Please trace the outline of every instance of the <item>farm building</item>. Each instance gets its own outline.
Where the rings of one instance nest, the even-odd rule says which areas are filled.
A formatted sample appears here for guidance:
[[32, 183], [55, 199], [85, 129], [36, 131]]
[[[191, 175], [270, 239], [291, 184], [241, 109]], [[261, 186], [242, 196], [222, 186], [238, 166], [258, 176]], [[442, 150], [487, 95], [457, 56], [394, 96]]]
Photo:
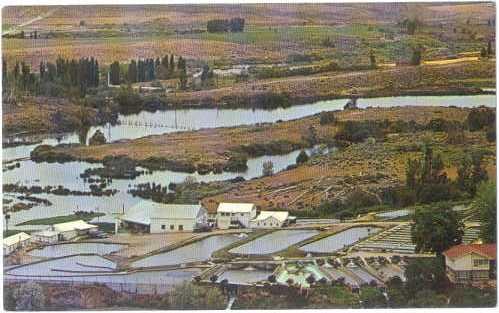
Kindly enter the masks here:
[[98, 226], [89, 224], [82, 220], [78, 220], [76, 221], [66, 222], [52, 225], [49, 229], [50, 231], [58, 233], [58, 240], [70, 240], [78, 236], [85, 235], [92, 231], [98, 230]]
[[207, 223], [207, 212], [200, 204], [165, 204], [148, 201], [142, 201], [127, 211], [120, 219], [122, 226], [137, 231], [155, 233], [160, 233], [178, 231], [192, 231], [206, 227]]
[[220, 203], [217, 209], [217, 225], [219, 229], [239, 228], [241, 227], [246, 228], [250, 227], [250, 221], [255, 218], [257, 213], [255, 204], [249, 203]]
[[57, 242], [59, 237], [59, 233], [55, 231], [48, 230], [44, 230], [39, 232], [33, 233], [32, 238], [33, 241], [45, 244], [52, 244]]
[[289, 212], [285, 211], [261, 211], [259, 215], [255, 218], [250, 221], [250, 228], [277, 228], [285, 226], [289, 223]]
[[445, 257], [447, 276], [452, 283], [464, 284], [486, 282], [490, 280], [495, 280], [496, 274], [496, 244], [461, 244], [450, 248], [443, 253]]
[[7, 237], [3, 239], [3, 251], [4, 255], [8, 255], [12, 253], [18, 249], [23, 247], [27, 245], [31, 242], [31, 236], [23, 232], [20, 232], [20, 233]]

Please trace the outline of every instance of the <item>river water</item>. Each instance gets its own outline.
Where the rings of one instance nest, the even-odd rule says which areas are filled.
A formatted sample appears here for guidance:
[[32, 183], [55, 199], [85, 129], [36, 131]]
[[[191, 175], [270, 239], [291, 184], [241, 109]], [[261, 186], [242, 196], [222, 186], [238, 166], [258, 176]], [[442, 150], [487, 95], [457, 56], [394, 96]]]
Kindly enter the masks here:
[[[193, 109], [144, 112], [132, 115], [120, 115], [119, 124], [114, 126], [92, 127], [88, 132], [87, 139], [99, 129], [104, 133], [108, 141], [136, 138], [151, 135], [206, 128], [224, 127], [290, 120], [312, 115], [321, 112], [341, 109], [345, 103], [345, 98], [270, 110], [256, 109]], [[126, 191], [137, 184], [151, 182], [160, 183], [164, 186], [172, 182], [183, 182], [187, 176], [193, 176], [199, 181], [207, 182], [231, 179], [241, 176], [247, 180], [261, 175], [264, 161], [273, 161], [275, 172], [283, 170], [288, 166], [295, 163], [299, 150], [284, 155], [264, 156], [248, 160], [248, 171], [239, 173], [226, 173], [201, 175], [169, 171], [158, 171], [140, 176], [133, 180], [115, 180], [107, 187], [120, 191], [114, 195], [106, 197], [41, 194], [35, 196], [47, 199], [53, 203], [49, 206], [37, 205], [31, 209], [11, 213], [10, 228], [14, 225], [28, 220], [69, 214], [76, 210], [94, 211], [108, 213], [118, 212], [123, 206], [128, 207], [140, 202]], [[89, 191], [89, 184], [85, 183], [79, 176], [85, 169], [99, 167], [103, 165], [83, 162], [53, 163], [36, 163], [29, 160], [21, 160], [19, 168], [3, 172], [3, 183], [18, 183], [22, 185], [56, 186], [61, 185], [72, 190]], [[474, 107], [483, 105], [495, 108], [496, 95], [475, 95], [473, 96], [451, 96], [395, 97], [358, 99], [359, 107], [383, 107], [412, 105]], [[28, 158], [30, 153], [38, 144], [32, 144], [3, 149], [2, 158], [4, 162], [15, 159]], [[77, 132], [54, 136], [48, 136], [42, 140], [42, 144], [76, 143], [80, 141]], [[114, 222], [110, 215], [98, 218], [98, 221]], [[19, 194], [6, 194], [7, 198], [14, 199]], [[34, 229], [35, 227], [25, 226], [19, 229]], [[308, 154], [315, 153], [311, 149]]]

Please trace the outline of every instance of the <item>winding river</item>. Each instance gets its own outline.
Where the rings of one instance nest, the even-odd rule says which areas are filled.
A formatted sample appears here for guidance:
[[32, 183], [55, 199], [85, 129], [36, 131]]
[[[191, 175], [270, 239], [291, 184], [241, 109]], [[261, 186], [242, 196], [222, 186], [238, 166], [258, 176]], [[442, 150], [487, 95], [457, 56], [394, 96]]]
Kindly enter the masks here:
[[[341, 109], [345, 103], [345, 98], [270, 110], [256, 109], [190, 109], [171, 111], [143, 112], [132, 115], [119, 115], [119, 125], [109, 126], [93, 127], [88, 131], [87, 139], [98, 130], [103, 131], [108, 141], [139, 138], [144, 136], [205, 128], [224, 127], [291, 120], [313, 115], [323, 111], [329, 111]], [[248, 171], [240, 173], [226, 173], [201, 175], [169, 171], [157, 171], [139, 176], [134, 180], [124, 180], [114, 179], [108, 188], [119, 190], [115, 195], [106, 197], [41, 194], [34, 195], [51, 201], [52, 205], [46, 206], [39, 204], [30, 209], [11, 213], [10, 228], [14, 228], [16, 224], [33, 219], [69, 214], [76, 210], [94, 211], [106, 213], [116, 213], [122, 206], [129, 207], [142, 200], [129, 194], [127, 190], [137, 184], [151, 182], [167, 185], [171, 182], [181, 182], [188, 176], [193, 176], [199, 181], [205, 182], [227, 180], [240, 176], [246, 179], [259, 177], [262, 172], [263, 162], [270, 160], [274, 163], [274, 172], [282, 171], [288, 166], [294, 164], [299, 151], [294, 151], [285, 155], [264, 156], [248, 160]], [[72, 190], [89, 191], [89, 185], [78, 176], [86, 169], [98, 167], [102, 165], [83, 162], [53, 163], [35, 163], [29, 160], [29, 154], [38, 144], [31, 144], [3, 149], [2, 158], [4, 163], [19, 158], [19, 167], [3, 172], [3, 183], [18, 183], [22, 185], [55, 186], [61, 185]], [[446, 106], [469, 107], [484, 106], [495, 107], [496, 95], [475, 95], [471, 96], [416, 96], [358, 99], [359, 107], [385, 107], [414, 105], [419, 106]], [[53, 136], [48, 136], [42, 139], [41, 144], [55, 145], [61, 143], [71, 143], [80, 142], [77, 132]], [[95, 221], [113, 222], [112, 217], [108, 214]], [[22, 202], [15, 198], [20, 194], [7, 194], [3, 196], [16, 202]], [[16, 227], [27, 230], [38, 228], [31, 226]], [[316, 153], [315, 149], [307, 150], [308, 154]]]

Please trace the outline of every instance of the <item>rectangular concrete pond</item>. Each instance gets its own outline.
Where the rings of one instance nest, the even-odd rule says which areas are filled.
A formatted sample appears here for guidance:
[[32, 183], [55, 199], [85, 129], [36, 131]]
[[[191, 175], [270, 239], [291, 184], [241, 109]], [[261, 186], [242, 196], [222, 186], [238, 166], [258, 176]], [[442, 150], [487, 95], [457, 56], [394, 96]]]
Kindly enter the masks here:
[[266, 235], [265, 235], [247, 243], [229, 250], [229, 253], [251, 255], [262, 255], [274, 253], [285, 249], [292, 245], [307, 239], [318, 234], [318, 230], [279, 230]]
[[92, 253], [102, 255], [106, 255], [118, 251], [127, 246], [118, 244], [96, 243], [69, 243], [65, 244], [61, 244], [46, 246], [40, 249], [36, 249], [29, 252], [30, 255], [36, 257], [49, 257], [53, 258], [66, 256], [78, 254], [85, 254]]
[[382, 228], [376, 227], [354, 227], [338, 233], [302, 246], [300, 250], [310, 253], [332, 253], [340, 250], [355, 243], [360, 240], [378, 232], [382, 230]]
[[8, 274], [34, 277], [43, 276], [69, 276], [91, 274], [98, 272], [113, 272], [116, 268], [116, 264], [113, 262], [97, 255], [78, 255], [64, 258], [47, 260], [48, 261], [37, 262], [14, 268], [7, 271]]
[[117, 291], [141, 294], [162, 294], [181, 284], [191, 281], [193, 277], [201, 272], [201, 269], [195, 268], [190, 268], [186, 269], [181, 269], [165, 271], [152, 271], [118, 274], [80, 275], [48, 276], [36, 276], [36, 273], [30, 273], [34, 276], [15, 276], [7, 274], [3, 277], [7, 280], [26, 280], [45, 281], [67, 283], [82, 283], [86, 284], [101, 283]]
[[217, 235], [206, 238], [173, 250], [143, 258], [132, 263], [132, 267], [138, 268], [143, 267], [152, 267], [173, 265], [205, 261], [211, 257], [212, 253], [242, 239], [233, 234], [228, 234], [226, 235]]
[[254, 269], [250, 270], [246, 269], [229, 269], [220, 274], [218, 278], [218, 283], [225, 279], [227, 279], [229, 283], [245, 285], [267, 280], [267, 278], [271, 275], [273, 271], [269, 270], [264, 270]]

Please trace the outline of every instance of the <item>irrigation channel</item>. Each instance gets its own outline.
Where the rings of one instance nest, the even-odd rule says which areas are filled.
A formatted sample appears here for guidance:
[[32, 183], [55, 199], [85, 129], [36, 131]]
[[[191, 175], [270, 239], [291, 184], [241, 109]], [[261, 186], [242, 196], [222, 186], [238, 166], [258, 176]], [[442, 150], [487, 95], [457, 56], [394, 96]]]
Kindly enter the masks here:
[[[259, 109], [191, 109], [148, 112], [144, 111], [133, 115], [119, 115], [119, 124], [91, 128], [88, 132], [87, 139], [98, 130], [103, 131], [108, 141], [114, 141], [173, 132], [206, 128], [225, 127], [291, 120], [313, 115], [320, 112], [342, 109], [347, 99], [338, 99], [269, 110]], [[93, 211], [107, 214], [98, 218], [93, 222], [114, 222], [111, 213], [115, 213], [122, 207], [130, 207], [141, 201], [127, 192], [134, 185], [142, 183], [153, 182], [167, 185], [171, 182], [177, 183], [184, 181], [187, 176], [193, 176], [200, 182], [222, 181], [240, 177], [251, 179], [261, 176], [264, 162], [271, 160], [274, 165], [274, 172], [282, 171], [290, 165], [295, 164], [299, 150], [283, 155], [264, 156], [248, 160], [248, 170], [240, 173], [226, 172], [218, 174], [210, 173], [205, 175], [168, 171], [156, 171], [139, 176], [134, 179], [116, 179], [106, 188], [119, 190], [115, 195], [101, 197], [81, 195], [69, 195], [37, 194], [36, 196], [51, 201], [51, 205], [35, 203], [32, 208], [11, 213], [10, 229], [34, 230], [35, 226], [15, 226], [16, 224], [35, 219], [71, 214], [76, 210]], [[24, 186], [63, 186], [71, 190], [89, 191], [89, 184], [78, 176], [86, 169], [99, 167], [103, 165], [83, 162], [53, 163], [36, 163], [28, 159], [30, 152], [39, 144], [56, 145], [60, 143], [77, 143], [80, 137], [76, 132], [62, 135], [48, 136], [42, 139], [40, 143], [28, 145], [21, 145], [3, 149], [2, 159], [5, 163], [11, 160], [20, 159], [19, 166], [3, 172], [3, 183], [17, 183]], [[469, 107], [484, 106], [495, 107], [496, 95], [474, 95], [472, 96], [427, 96], [417, 97], [413, 96], [358, 99], [359, 107], [426, 106], [446, 106]], [[4, 198], [13, 200], [12, 204], [21, 202], [26, 203], [30, 201], [18, 199], [21, 194], [5, 193]], [[309, 154], [321, 152], [316, 148], [307, 150]], [[22, 141], [22, 138], [13, 138], [14, 141]]]

